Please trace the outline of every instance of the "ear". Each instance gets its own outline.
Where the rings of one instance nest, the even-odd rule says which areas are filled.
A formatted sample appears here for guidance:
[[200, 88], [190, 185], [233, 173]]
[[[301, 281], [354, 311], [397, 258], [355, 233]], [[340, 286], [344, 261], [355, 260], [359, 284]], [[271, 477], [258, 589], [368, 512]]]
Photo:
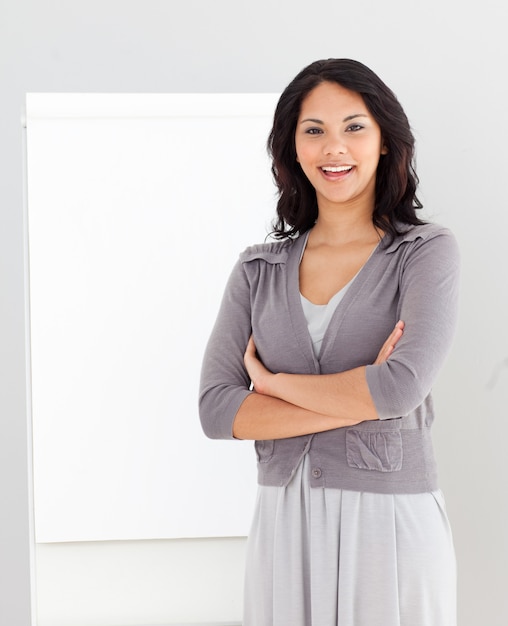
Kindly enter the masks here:
[[387, 146], [383, 143], [382, 145], [380, 154], [382, 155], [386, 155], [389, 152]]

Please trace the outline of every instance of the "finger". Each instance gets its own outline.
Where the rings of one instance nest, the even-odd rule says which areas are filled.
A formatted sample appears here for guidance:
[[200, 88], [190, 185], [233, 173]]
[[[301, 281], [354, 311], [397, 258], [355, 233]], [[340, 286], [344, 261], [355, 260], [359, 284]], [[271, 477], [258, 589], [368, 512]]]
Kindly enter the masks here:
[[405, 323], [400, 319], [395, 326], [393, 330], [385, 342], [380, 350], [376, 359], [374, 363], [378, 364], [382, 363], [387, 360], [393, 351], [397, 343], [403, 334]]
[[385, 345], [391, 345], [393, 348], [402, 336], [404, 329], [404, 322], [400, 319], [395, 326], [392, 332], [385, 343]]
[[248, 342], [246, 349], [246, 353], [253, 354], [255, 354], [255, 350], [256, 350], [252, 335], [251, 335]]
[[403, 320], [399, 320], [395, 326], [395, 329], [393, 330], [399, 330], [404, 331], [405, 326], [405, 322]]
[[392, 333], [387, 341], [388, 345], [394, 348], [398, 341], [399, 341], [403, 334], [403, 330], [398, 328], [396, 328]]
[[402, 320], [399, 320], [396, 324], [390, 335], [390, 337], [393, 335], [398, 335], [403, 332], [405, 324], [404, 323]]
[[244, 362], [247, 366], [254, 361], [258, 359], [256, 347], [253, 340], [252, 335], [249, 339], [244, 355]]

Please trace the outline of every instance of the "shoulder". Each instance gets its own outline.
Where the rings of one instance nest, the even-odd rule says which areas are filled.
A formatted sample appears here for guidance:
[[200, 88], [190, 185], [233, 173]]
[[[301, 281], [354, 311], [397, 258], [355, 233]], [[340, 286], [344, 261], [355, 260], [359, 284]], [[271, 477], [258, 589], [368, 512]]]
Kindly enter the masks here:
[[405, 249], [411, 248], [413, 249], [432, 242], [432, 246], [442, 247], [457, 250], [457, 243], [452, 231], [448, 228], [438, 224], [429, 222], [421, 225], [411, 226], [400, 224], [399, 227], [400, 234], [389, 243], [385, 249], [387, 253], [393, 253]]
[[239, 259], [242, 264], [248, 263], [257, 260], [261, 260], [271, 264], [275, 264], [286, 263], [289, 256], [295, 245], [297, 240], [289, 239], [278, 241], [273, 241], [261, 244], [256, 244], [248, 247], [240, 254]]
[[386, 249], [386, 254], [398, 267], [400, 272], [409, 280], [433, 277], [434, 280], [442, 280], [444, 276], [458, 280], [460, 273], [460, 252], [454, 234], [446, 227], [431, 222], [423, 225], [411, 226], [405, 231], [394, 239]]

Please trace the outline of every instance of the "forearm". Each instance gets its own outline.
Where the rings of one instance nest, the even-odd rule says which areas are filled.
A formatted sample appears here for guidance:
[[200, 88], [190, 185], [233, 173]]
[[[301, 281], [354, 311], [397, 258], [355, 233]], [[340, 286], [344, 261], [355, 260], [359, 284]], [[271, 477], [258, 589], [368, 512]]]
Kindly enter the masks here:
[[332, 416], [308, 410], [280, 399], [257, 393], [252, 393], [242, 403], [235, 417], [233, 425], [233, 437], [240, 439], [247, 439], [258, 440], [286, 438], [321, 432], [359, 423], [363, 419], [355, 419], [347, 417]]
[[255, 382], [255, 387], [259, 394], [279, 399], [315, 413], [340, 419], [350, 419], [360, 421], [377, 419], [378, 415], [366, 381], [365, 372], [365, 367], [360, 367], [351, 370], [335, 374], [316, 375], [274, 374], [269, 373]]

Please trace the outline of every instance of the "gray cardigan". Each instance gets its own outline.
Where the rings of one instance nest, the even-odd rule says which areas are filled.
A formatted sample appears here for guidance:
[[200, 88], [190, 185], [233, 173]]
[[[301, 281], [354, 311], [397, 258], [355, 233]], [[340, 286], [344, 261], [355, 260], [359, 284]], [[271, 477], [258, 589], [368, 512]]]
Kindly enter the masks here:
[[[366, 365], [367, 382], [380, 419], [312, 435], [256, 442], [259, 484], [284, 485], [288, 483], [304, 453], [309, 453], [312, 485], [382, 493], [416, 493], [437, 489], [437, 477], [430, 432], [434, 414], [430, 391], [450, 347], [456, 322], [458, 297], [459, 255], [455, 239], [447, 229], [433, 224], [412, 227], [388, 244], [381, 242], [355, 279], [335, 311], [324, 338], [319, 359], [315, 357], [300, 299], [299, 286], [299, 264], [306, 237], [252, 246], [242, 253], [228, 281], [218, 316], [206, 349], [202, 366], [199, 402], [201, 423], [206, 435], [212, 438], [232, 439], [232, 425], [238, 409], [250, 391], [250, 381], [243, 364], [243, 356], [251, 331], [261, 360], [273, 372], [308, 374], [334, 373]], [[399, 318], [405, 321], [405, 332], [388, 361], [380, 365], [370, 365]]]

